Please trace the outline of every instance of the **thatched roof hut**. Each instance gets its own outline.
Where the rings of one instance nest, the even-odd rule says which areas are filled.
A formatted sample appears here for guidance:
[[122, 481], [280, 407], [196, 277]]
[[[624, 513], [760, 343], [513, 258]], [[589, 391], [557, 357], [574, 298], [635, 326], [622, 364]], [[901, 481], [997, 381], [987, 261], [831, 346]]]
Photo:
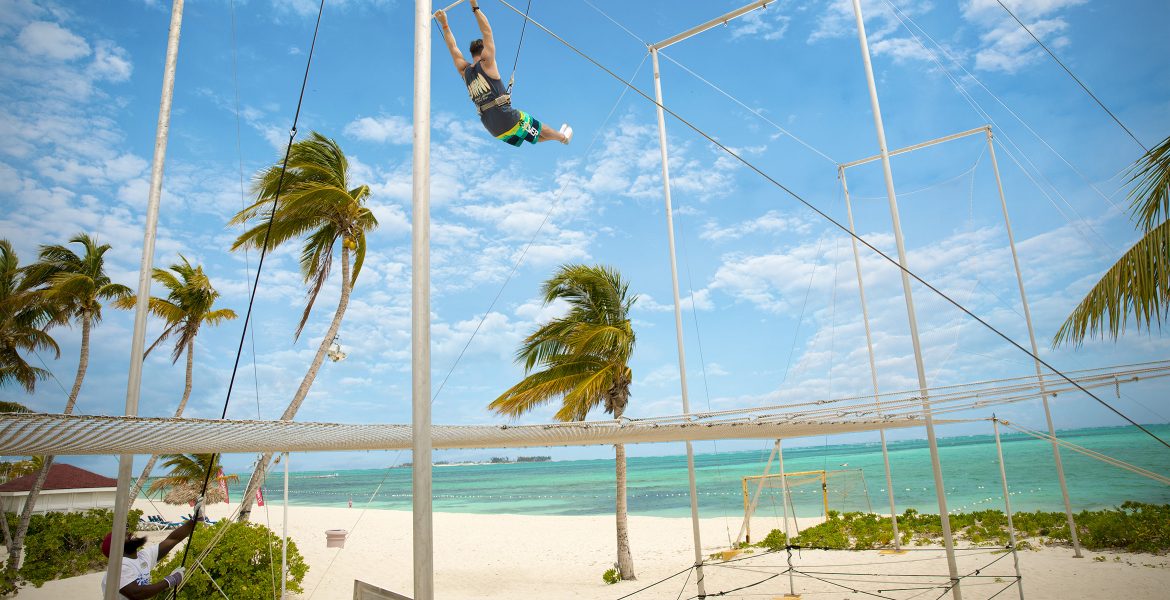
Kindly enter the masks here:
[[[172, 487], [162, 500], [168, 504], [176, 505], [189, 504], [193, 502], [199, 497], [201, 490], [199, 484], [188, 484]], [[212, 482], [204, 495], [204, 503], [208, 505], [223, 502], [225, 502], [225, 496], [217, 483]]]

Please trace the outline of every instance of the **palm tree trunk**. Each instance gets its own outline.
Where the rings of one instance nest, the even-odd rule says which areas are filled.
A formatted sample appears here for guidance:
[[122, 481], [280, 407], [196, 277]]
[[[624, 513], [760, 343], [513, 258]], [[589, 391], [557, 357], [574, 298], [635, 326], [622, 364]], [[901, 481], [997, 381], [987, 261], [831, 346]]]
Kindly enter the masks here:
[[14, 579], [17, 571], [21, 567], [23, 560], [23, 546], [37, 497], [44, 485], [53, 462], [54, 456], [45, 456], [44, 464], [27, 496], [16, 530], [12, 537], [6, 569], [10, 579]]
[[[23, 561], [23, 545], [31, 519], [33, 509], [56, 456], [45, 456], [43, 466], [27, 496], [16, 530], [12, 536], [6, 568], [10, 576], [14, 578]], [[81, 317], [82, 334], [79, 364], [74, 384], [62, 414], [72, 414], [87, 370], [90, 341], [91, 321], [88, 312], [82, 312]]]
[[[636, 580], [629, 543], [629, 534], [627, 518], [627, 470], [625, 450], [623, 444], [615, 444], [616, 486], [616, 511], [617, 555], [617, 565], [622, 580]], [[620, 419], [624, 410], [624, 402], [615, 407], [614, 415], [616, 419]]]
[[6, 507], [0, 504], [0, 530], [2, 530], [3, 536], [3, 541], [6, 549], [11, 549], [13, 546], [10, 529], [8, 524]]
[[90, 340], [91, 320], [88, 313], [82, 313], [81, 318], [81, 325], [82, 331], [79, 363], [74, 383], [64, 410], [64, 414], [71, 414], [76, 403], [88, 366]]
[[[186, 350], [186, 377], [183, 395], [174, 415], [175, 418], [181, 417], [188, 401], [193, 387], [193, 362], [194, 334], [188, 343]], [[149, 459], [142, 472], [131, 489], [127, 506], [132, 507], [136, 498], [146, 481], [149, 477], [153, 467], [156, 463], [159, 455], [154, 454]]]
[[[349, 301], [352, 285], [350, 277], [349, 251], [342, 244], [341, 255], [342, 272], [341, 277], [342, 287], [338, 306], [329, 328], [316, 353], [310, 367], [292, 400], [279, 420], [291, 420], [299, 409], [311, 387], [325, 358], [327, 351], [337, 334]], [[257, 464], [245, 490], [238, 518], [238, 522], [248, 522], [256, 492], [265, 479], [267, 468], [272, 459], [273, 452], [266, 452], [261, 457]]]

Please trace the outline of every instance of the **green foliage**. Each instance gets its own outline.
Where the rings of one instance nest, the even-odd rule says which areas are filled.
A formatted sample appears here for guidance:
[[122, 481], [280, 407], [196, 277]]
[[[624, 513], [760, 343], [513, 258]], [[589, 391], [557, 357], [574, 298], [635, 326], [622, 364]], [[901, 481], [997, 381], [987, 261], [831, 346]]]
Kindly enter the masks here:
[[1119, 258], [1084, 297], [1053, 336], [1053, 347], [1068, 343], [1079, 345], [1087, 338], [1098, 337], [1116, 340], [1125, 330], [1127, 322], [1132, 320], [1140, 331], [1143, 326], [1149, 331], [1160, 327], [1170, 313], [1170, 272], [1167, 268], [1167, 258], [1170, 254], [1170, 173], [1170, 136], [1149, 151], [1130, 168], [1130, 189], [1131, 214], [1143, 236]]
[[[177, 595], [177, 599], [200, 599], [221, 597], [205, 574], [194, 566], [194, 561], [204, 550], [212, 538], [225, 528], [229, 528], [202, 563], [203, 568], [211, 575], [226, 595], [234, 600], [262, 600], [271, 598], [274, 582], [277, 590], [280, 586], [279, 578], [281, 549], [281, 538], [263, 525], [251, 523], [239, 523], [224, 519], [213, 526], [197, 528], [193, 537], [187, 563], [188, 579]], [[302, 593], [301, 582], [309, 569], [291, 537], [288, 541], [288, 592]], [[178, 548], [171, 553], [170, 559], [156, 567], [151, 580], [156, 581], [166, 576], [182, 563], [183, 549]]]
[[1133, 502], [1124, 502], [1119, 510], [1109, 511], [1082, 512], [1076, 518], [1082, 544], [1091, 550], [1108, 549], [1121, 549], [1132, 552], [1164, 553], [1170, 550], [1170, 505], [1155, 505]]
[[[204, 481], [216, 476], [220, 469], [219, 454], [195, 454], [166, 454], [161, 456], [164, 460], [163, 467], [170, 469], [168, 475], [153, 480], [147, 490], [148, 495], [162, 490], [167, 491], [173, 488], [188, 488], [195, 487], [197, 491]], [[238, 482], [238, 475], [231, 474], [224, 477], [226, 482]]]
[[610, 585], [615, 584], [621, 581], [621, 575], [615, 568], [611, 568], [603, 573], [602, 578], [605, 583]]
[[606, 266], [589, 266], [577, 264], [562, 266], [542, 287], [545, 306], [561, 299], [570, 306], [567, 313], [540, 326], [525, 338], [517, 352], [517, 362], [524, 363], [526, 377], [489, 404], [488, 409], [503, 416], [518, 417], [557, 398], [562, 404], [553, 417], [559, 421], [581, 421], [594, 408], [600, 406], [608, 413], [619, 419], [627, 406], [632, 378], [629, 362], [635, 345], [635, 336], [629, 314], [638, 297], [628, 295], [628, 284], [617, 270]]
[[[105, 509], [92, 509], [84, 512], [61, 513], [53, 512], [32, 516], [24, 545], [25, 558], [24, 563], [18, 574], [19, 582], [0, 582], [0, 589], [7, 583], [31, 583], [38, 588], [47, 581], [79, 575], [103, 569], [108, 561], [101, 551], [103, 537], [111, 530], [113, 519], [112, 511]], [[143, 512], [135, 510], [128, 514], [128, 526], [133, 532]], [[14, 530], [19, 517], [14, 513], [7, 513], [10, 526]]]
[[[38, 350], [50, 351], [58, 358], [61, 350], [45, 329], [57, 319], [53, 306], [39, 294], [29, 291], [33, 284], [26, 276], [27, 268], [20, 266], [18, 257], [9, 240], [0, 238], [0, 388], [14, 383], [31, 394], [35, 389], [36, 383], [50, 375], [47, 370], [35, 367], [27, 362], [25, 355]], [[7, 401], [4, 412], [28, 412], [12, 409], [21, 405]]]
[[[1096, 511], [1083, 511], [1075, 516], [1082, 545], [1089, 550], [1122, 550], [1131, 552], [1170, 553], [1170, 505], [1155, 505], [1126, 501], [1119, 508]], [[867, 513], [840, 513], [831, 510], [825, 522], [806, 529], [790, 540], [793, 545], [834, 549], [876, 549], [893, 546], [892, 522], [889, 518]], [[956, 540], [983, 546], [1007, 546], [1010, 542], [1006, 514], [996, 510], [951, 514], [951, 526]], [[1034, 548], [1028, 539], [1038, 540], [1044, 544], [1071, 544], [1066, 516], [1059, 512], [1026, 512], [1013, 514], [1013, 518], [1019, 549]], [[927, 545], [941, 543], [941, 520], [938, 515], [922, 514], [909, 508], [897, 520], [903, 544]], [[773, 550], [785, 548], [784, 533], [776, 529], [757, 545]]]

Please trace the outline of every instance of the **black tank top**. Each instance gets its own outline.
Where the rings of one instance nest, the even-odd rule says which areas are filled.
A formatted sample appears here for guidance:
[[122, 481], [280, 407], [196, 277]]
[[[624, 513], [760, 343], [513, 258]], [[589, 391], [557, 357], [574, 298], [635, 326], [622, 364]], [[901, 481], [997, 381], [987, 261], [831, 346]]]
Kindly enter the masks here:
[[[480, 62], [478, 61], [465, 69], [463, 74], [470, 98], [479, 108], [488, 105], [501, 96], [507, 94], [507, 89], [500, 79], [491, 77], [485, 72]], [[507, 102], [502, 105], [482, 110], [481, 115], [481, 121], [485, 127], [493, 136], [497, 136], [510, 130], [520, 119], [520, 114]]]

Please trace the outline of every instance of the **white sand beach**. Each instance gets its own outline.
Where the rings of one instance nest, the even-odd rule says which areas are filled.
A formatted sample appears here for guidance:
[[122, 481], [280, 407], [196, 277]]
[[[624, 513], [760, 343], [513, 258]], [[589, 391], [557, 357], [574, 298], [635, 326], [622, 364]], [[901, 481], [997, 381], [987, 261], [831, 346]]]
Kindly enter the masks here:
[[[537, 516], [434, 513], [435, 597], [500, 599], [533, 598], [616, 599], [688, 568], [694, 559], [690, 519], [630, 516], [631, 542], [638, 579], [606, 586], [600, 575], [612, 566], [615, 542], [612, 516]], [[355, 508], [289, 507], [289, 531], [310, 567], [304, 582], [305, 592], [291, 599], [351, 600], [355, 578], [404, 595], [411, 595], [411, 517], [410, 512]], [[1137, 554], [1088, 552], [1079, 560], [1065, 547], [1018, 553], [1027, 599], [1111, 598], [1162, 599], [1170, 587], [1170, 557]], [[876, 552], [806, 551], [793, 555], [793, 565], [806, 574], [794, 577], [795, 590], [806, 598], [861, 598], [838, 586], [846, 578], [865, 590], [903, 588], [946, 579], [947, 567], [941, 548], [891, 556]], [[781, 572], [788, 561], [784, 553], [765, 554], [728, 562], [714, 561], [704, 569], [708, 594], [748, 585]], [[960, 552], [960, 572], [969, 573], [982, 568], [981, 577], [964, 580], [964, 598], [988, 598], [1008, 584], [1014, 573], [1010, 556], [982, 550]], [[20, 599], [99, 598], [100, 572], [21, 590]], [[726, 549], [739, 530], [739, 518], [705, 518], [700, 525], [705, 556]], [[694, 576], [684, 585], [685, 573], [638, 594], [632, 598], [662, 599], [695, 596]], [[726, 597], [780, 597], [788, 592], [788, 575], [779, 576]], [[253, 520], [281, 531], [283, 510], [278, 501], [253, 511]], [[344, 549], [326, 548], [325, 529], [345, 529], [351, 532]], [[135, 507], [155, 515], [155, 506], [169, 518], [177, 518], [186, 508], [139, 501]], [[228, 516], [235, 506], [219, 504], [208, 509], [212, 519]], [[1001, 593], [998, 598], [1018, 598], [1016, 589]], [[888, 597], [909, 598], [909, 592], [890, 592]], [[165, 532], [151, 532], [151, 541], [163, 538]], [[833, 579], [838, 585], [818, 581], [811, 576]], [[919, 596], [935, 598], [941, 590]], [[829, 572], [855, 575], [825, 575]]]

